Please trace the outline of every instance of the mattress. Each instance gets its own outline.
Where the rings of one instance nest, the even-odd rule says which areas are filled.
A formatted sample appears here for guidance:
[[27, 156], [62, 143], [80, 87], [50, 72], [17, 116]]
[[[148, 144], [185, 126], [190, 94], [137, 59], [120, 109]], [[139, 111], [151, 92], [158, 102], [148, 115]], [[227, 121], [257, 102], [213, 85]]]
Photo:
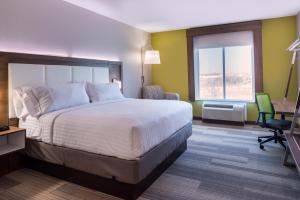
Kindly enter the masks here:
[[61, 110], [42, 115], [39, 119], [30, 118], [20, 122], [20, 127], [26, 128], [28, 133], [27, 137], [41, 141], [45, 143], [103, 155], [115, 157], [128, 160], [134, 160], [138, 159], [144, 154], [165, 140], [178, 130], [192, 121], [192, 108], [190, 104], [182, 101], [158, 100], [125, 99], [93, 103]]

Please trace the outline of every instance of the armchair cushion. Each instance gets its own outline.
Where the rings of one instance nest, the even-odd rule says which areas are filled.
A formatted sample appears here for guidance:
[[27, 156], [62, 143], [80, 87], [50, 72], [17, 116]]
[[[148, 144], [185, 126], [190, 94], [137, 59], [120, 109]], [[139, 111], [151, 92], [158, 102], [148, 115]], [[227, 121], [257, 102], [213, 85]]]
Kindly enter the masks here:
[[180, 97], [178, 93], [165, 92], [164, 95], [165, 93], [165, 99], [170, 100], [180, 100]]
[[152, 85], [150, 86], [144, 86], [143, 89], [143, 98], [146, 99], [162, 99], [175, 100], [179, 100], [179, 94], [176, 93], [164, 92], [161, 86], [157, 85]]

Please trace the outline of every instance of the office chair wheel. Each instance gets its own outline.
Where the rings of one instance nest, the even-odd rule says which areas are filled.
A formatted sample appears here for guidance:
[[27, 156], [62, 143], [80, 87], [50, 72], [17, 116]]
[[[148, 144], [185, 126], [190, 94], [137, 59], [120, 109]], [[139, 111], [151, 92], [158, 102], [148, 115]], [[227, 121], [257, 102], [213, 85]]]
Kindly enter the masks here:
[[262, 139], [258, 138], [258, 141], [259, 143], [262, 142]]
[[263, 151], [264, 147], [263, 145], [262, 145], [260, 145], [260, 149], [262, 149]]

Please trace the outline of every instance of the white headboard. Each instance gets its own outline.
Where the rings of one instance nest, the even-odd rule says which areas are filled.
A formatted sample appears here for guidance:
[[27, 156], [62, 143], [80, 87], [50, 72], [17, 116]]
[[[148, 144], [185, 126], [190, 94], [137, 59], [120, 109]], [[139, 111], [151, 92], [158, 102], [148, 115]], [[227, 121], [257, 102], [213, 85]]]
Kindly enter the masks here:
[[50, 65], [32, 64], [28, 64], [8, 63], [8, 82], [9, 104], [9, 118], [14, 118], [16, 117], [12, 101], [12, 93], [15, 88], [22, 86], [54, 86], [58, 85], [72, 82], [87, 81], [95, 83], [106, 83], [110, 82], [109, 67], [100, 67], [78, 66]]

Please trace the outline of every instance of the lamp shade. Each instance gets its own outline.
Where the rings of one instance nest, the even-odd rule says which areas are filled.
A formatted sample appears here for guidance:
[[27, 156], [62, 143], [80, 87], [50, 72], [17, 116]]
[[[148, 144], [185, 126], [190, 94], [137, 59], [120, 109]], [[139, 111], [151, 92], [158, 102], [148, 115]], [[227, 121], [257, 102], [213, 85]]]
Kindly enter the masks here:
[[146, 50], [145, 53], [144, 64], [160, 64], [160, 55], [158, 50]]

